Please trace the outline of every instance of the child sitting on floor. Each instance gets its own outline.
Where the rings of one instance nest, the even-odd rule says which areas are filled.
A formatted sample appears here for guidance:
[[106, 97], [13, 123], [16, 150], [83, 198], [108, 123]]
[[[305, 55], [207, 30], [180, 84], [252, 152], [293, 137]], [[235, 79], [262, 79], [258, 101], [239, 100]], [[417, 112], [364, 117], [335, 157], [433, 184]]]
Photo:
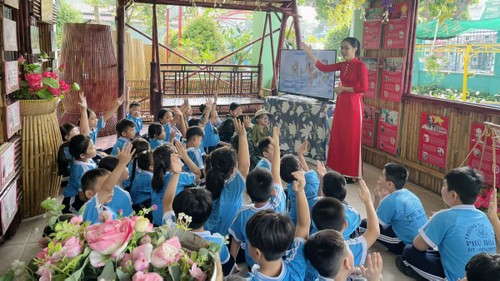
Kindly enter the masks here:
[[139, 102], [135, 101], [130, 103], [127, 116], [126, 114], [126, 119], [130, 120], [131, 121], [135, 124], [135, 135], [133, 136], [140, 136], [140, 131], [142, 130], [143, 126], [143, 122], [141, 114], [141, 106]]
[[[124, 182], [123, 181], [129, 178], [129, 172], [127, 168], [122, 173], [114, 189], [114, 193], [112, 201], [108, 204], [114, 209], [117, 210], [121, 210], [123, 216], [129, 217], [133, 214], [132, 203], [131, 197], [128, 191], [124, 190], [120, 185]], [[119, 162], [118, 158], [114, 156], [107, 156], [100, 161], [98, 165], [99, 168], [103, 168], [111, 172], [116, 168]]]
[[159, 123], [151, 123], [148, 128], [148, 134], [151, 150], [153, 150], [162, 145], [166, 143], [165, 139], [166, 133], [163, 126]]
[[481, 281], [500, 280], [500, 254], [480, 253], [471, 258], [465, 267], [466, 277], [459, 280], [464, 281]]
[[117, 122], [116, 129], [118, 137], [118, 138], [112, 149], [111, 154], [112, 155], [117, 156], [118, 154], [118, 149], [121, 149], [125, 144], [129, 144], [135, 137], [136, 136], [135, 127], [136, 126], [134, 122], [127, 119], [123, 119]]
[[[256, 168], [263, 168], [268, 170], [271, 171], [272, 167], [271, 160], [273, 159], [274, 153], [274, 148], [272, 144], [271, 145], [271, 140], [269, 137], [261, 140], [258, 144], [258, 149], [262, 157], [259, 161], [256, 166]], [[278, 147], [278, 151], [279, 153], [279, 149]]]

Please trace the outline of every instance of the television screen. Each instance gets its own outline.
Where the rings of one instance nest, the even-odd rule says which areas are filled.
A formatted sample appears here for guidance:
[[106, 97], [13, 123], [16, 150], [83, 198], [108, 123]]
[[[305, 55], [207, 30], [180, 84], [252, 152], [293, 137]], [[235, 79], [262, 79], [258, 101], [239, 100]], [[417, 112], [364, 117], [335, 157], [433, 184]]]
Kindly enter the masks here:
[[[335, 83], [335, 77], [334, 72], [322, 72], [317, 69], [307, 55], [303, 50], [281, 50], [281, 62], [279, 74], [279, 81], [278, 90], [281, 92], [318, 98], [323, 99], [334, 99], [333, 91]], [[332, 64], [336, 62], [336, 51], [332, 50], [314, 50], [313, 52], [316, 57], [325, 64]]]

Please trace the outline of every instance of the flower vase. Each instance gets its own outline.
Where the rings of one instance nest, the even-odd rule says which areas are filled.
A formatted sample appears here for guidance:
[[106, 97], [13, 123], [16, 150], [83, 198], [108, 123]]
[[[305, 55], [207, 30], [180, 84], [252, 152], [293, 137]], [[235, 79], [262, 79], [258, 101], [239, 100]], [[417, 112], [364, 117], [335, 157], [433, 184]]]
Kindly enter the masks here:
[[23, 194], [22, 213], [24, 217], [32, 217], [44, 213], [44, 211], [41, 207], [40, 203], [48, 197], [58, 197], [62, 177], [58, 175], [57, 166], [57, 158], [58, 150], [62, 140], [55, 110], [58, 104], [58, 99], [51, 100], [20, 100], [20, 109], [22, 120], [22, 163], [23, 171], [22, 178]]

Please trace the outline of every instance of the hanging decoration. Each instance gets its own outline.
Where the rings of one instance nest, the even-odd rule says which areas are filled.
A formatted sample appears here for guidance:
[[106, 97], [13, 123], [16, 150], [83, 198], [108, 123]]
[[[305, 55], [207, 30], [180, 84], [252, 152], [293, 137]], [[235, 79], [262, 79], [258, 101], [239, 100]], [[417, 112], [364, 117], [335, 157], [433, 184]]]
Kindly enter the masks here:
[[389, 21], [389, 17], [393, 10], [393, 0], [382, 0], [382, 6], [385, 10], [383, 14], [382, 22], [385, 23]]

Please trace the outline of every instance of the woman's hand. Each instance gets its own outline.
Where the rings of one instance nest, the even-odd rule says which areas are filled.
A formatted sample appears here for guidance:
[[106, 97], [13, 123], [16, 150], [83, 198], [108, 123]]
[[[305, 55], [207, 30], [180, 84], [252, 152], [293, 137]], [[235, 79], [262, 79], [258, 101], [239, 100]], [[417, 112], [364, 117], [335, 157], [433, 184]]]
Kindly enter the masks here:
[[335, 93], [339, 94], [343, 92], [344, 92], [344, 87], [342, 86], [338, 86], [334, 88]]
[[312, 50], [310, 46], [303, 42], [301, 42], [300, 47], [300, 48], [306, 52], [311, 52]]

